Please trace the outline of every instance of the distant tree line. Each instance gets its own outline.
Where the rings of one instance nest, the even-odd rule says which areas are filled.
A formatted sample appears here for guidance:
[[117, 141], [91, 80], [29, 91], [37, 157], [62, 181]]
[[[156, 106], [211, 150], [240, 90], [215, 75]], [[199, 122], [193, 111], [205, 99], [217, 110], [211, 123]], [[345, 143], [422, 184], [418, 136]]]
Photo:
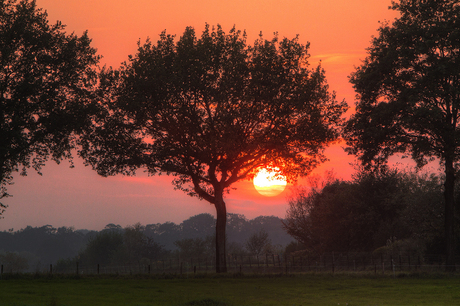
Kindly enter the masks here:
[[[285, 220], [272, 216], [261, 216], [250, 220], [239, 214], [229, 214], [227, 225], [227, 254], [246, 255], [278, 254], [308, 256], [335, 252], [344, 254], [362, 252], [388, 256], [409, 255], [414, 258], [430, 255], [444, 255], [445, 244], [444, 235], [444, 201], [441, 175], [395, 170], [370, 171], [361, 169], [348, 181], [338, 179], [329, 174], [322, 179], [313, 176], [308, 187], [299, 187], [291, 194]], [[215, 218], [209, 214], [198, 214], [178, 224], [171, 222], [144, 225], [138, 224], [125, 227], [109, 223], [102, 231], [76, 230], [70, 227], [54, 228], [50, 225], [0, 232], [0, 264], [4, 264], [6, 272], [27, 271], [38, 271], [49, 268], [49, 264], [57, 264], [56, 270], [75, 267], [77, 261], [83, 266], [141, 264], [146, 265], [159, 260], [175, 258], [185, 260], [192, 258], [201, 259], [206, 258], [213, 259], [215, 250]], [[460, 243], [460, 237], [456, 235], [456, 241]]]
[[[0, 232], [0, 264], [4, 265], [4, 272], [16, 272], [25, 271], [34, 272], [48, 269], [50, 264], [57, 265], [56, 269], [73, 266], [77, 261], [83, 265], [87, 265], [146, 264], [151, 261], [173, 257], [188, 258], [213, 258], [215, 250], [215, 218], [209, 214], [199, 214], [188, 219], [179, 224], [169, 222], [145, 225], [137, 224], [125, 227], [114, 224], [108, 224], [102, 231], [76, 230], [71, 227], [65, 227], [55, 228], [50, 225], [39, 227], [29, 227], [16, 231], [11, 230]], [[263, 252], [283, 252], [285, 246], [293, 240], [282, 228], [282, 219], [272, 216], [262, 216], [249, 220], [242, 215], [236, 214], [229, 214], [227, 240], [229, 245], [228, 252], [236, 254], [253, 254], [257, 255]]]
[[[4, 271], [14, 272], [27, 270], [32, 271], [40, 270], [44, 266], [57, 262], [57, 260], [74, 256], [83, 248], [87, 241], [87, 237], [91, 232], [85, 230], [77, 231], [70, 227], [65, 227], [55, 228], [50, 225], [46, 225], [41, 227], [34, 227], [28, 226], [25, 228], [14, 232], [13, 230], [0, 232], [0, 264], [4, 265]], [[21, 261], [20, 265], [14, 264]]]

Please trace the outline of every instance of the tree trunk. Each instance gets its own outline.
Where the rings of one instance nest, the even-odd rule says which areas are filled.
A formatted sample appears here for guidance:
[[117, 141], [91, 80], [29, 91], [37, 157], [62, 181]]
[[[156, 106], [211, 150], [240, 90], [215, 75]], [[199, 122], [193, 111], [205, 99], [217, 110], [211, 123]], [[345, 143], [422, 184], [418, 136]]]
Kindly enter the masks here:
[[223, 200], [223, 191], [218, 195], [216, 191], [216, 200], [215, 205], [217, 213], [216, 230], [216, 273], [227, 273], [226, 258], [226, 227], [227, 219], [226, 206]]
[[455, 237], [454, 230], [455, 214], [454, 210], [455, 204], [454, 192], [455, 180], [455, 170], [453, 164], [453, 159], [449, 158], [446, 158], [445, 165], [445, 174], [446, 176], [444, 185], [445, 189], [444, 191], [445, 205], [445, 227], [446, 261], [446, 271], [454, 272], [456, 270], [455, 263]]

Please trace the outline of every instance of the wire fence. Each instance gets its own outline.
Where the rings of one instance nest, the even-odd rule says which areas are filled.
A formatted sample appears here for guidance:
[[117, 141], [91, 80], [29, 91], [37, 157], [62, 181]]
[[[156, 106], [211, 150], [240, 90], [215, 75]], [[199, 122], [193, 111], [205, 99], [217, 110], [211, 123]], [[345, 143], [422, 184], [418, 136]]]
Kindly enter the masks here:
[[[283, 254], [243, 255], [227, 255], [227, 270], [231, 273], [261, 273], [265, 274], [276, 273], [303, 273], [307, 272], [320, 273], [363, 272], [368, 272], [379, 274], [406, 272], [442, 272], [446, 270], [445, 258], [440, 255], [411, 256], [411, 255], [377, 255], [366, 253], [329, 253], [315, 256], [283, 256]], [[144, 259], [136, 263], [116, 264], [118, 265], [85, 264], [77, 262], [64, 268], [51, 264], [40, 272], [53, 274], [104, 275], [117, 274], [121, 275], [138, 274], [163, 274], [184, 275], [210, 273], [214, 273], [216, 268], [214, 258], [170, 258], [159, 260], [152, 260]], [[13, 272], [1, 264], [1, 274]], [[456, 271], [459, 271], [460, 255], [456, 260]]]

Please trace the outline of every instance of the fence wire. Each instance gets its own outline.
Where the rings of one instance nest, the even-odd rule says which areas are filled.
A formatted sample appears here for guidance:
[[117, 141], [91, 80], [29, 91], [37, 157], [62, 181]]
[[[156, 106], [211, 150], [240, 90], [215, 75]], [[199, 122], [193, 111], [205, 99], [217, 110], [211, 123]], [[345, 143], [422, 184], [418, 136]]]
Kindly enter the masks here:
[[[327, 253], [315, 256], [297, 255], [286, 256], [282, 254], [240, 255], [232, 254], [227, 256], [227, 271], [233, 273], [302, 273], [306, 272], [325, 273], [350, 272], [371, 272], [378, 274], [401, 272], [442, 272], [446, 270], [445, 258], [440, 255], [427, 255], [423, 256], [411, 255], [378, 255], [366, 253]], [[144, 259], [137, 263], [126, 263], [114, 265], [84, 264], [77, 262], [64, 268], [51, 265], [38, 272], [47, 273], [90, 275], [101, 274], [105, 275], [116, 274], [122, 275], [137, 274], [169, 274], [184, 275], [202, 273], [214, 273], [216, 267], [214, 258], [169, 258], [160, 260], [152, 260]], [[2, 263], [1, 273], [10, 273], [15, 271], [10, 271]], [[456, 271], [459, 271], [460, 255], [456, 260]]]

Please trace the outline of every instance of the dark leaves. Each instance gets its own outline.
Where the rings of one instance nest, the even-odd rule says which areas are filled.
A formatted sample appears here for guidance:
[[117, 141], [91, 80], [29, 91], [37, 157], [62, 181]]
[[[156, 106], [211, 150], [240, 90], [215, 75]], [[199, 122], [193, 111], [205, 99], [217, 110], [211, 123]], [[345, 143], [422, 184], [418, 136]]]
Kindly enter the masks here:
[[[419, 165], [425, 164], [431, 157], [444, 158], [447, 148], [458, 147], [458, 138], [454, 136], [458, 133], [460, 98], [458, 74], [460, 70], [458, 57], [460, 48], [458, 16], [460, 12], [458, 1], [402, 1], [392, 6], [401, 12], [401, 17], [390, 26], [384, 24], [379, 30], [379, 36], [373, 39], [368, 58], [363, 63], [351, 76], [351, 81], [357, 93], [356, 113], [348, 121], [345, 132], [350, 152], [358, 154], [364, 163], [383, 162], [393, 153], [410, 153]], [[455, 161], [460, 156], [456, 152]]]
[[90, 40], [85, 32], [80, 38], [74, 34], [66, 35], [62, 24], [49, 25], [46, 13], [36, 7], [35, 1], [21, 1], [3, 0], [0, 5], [0, 158], [0, 177], [3, 188], [11, 173], [23, 167], [32, 167], [39, 171], [49, 157], [57, 161], [70, 157], [70, 150], [75, 147], [75, 133], [79, 133], [91, 123], [90, 115], [95, 112], [95, 103], [93, 94], [96, 83], [94, 67], [100, 58], [96, 54], [96, 50], [90, 47]]
[[279, 40], [276, 35], [271, 41], [260, 38], [252, 46], [247, 44], [245, 34], [233, 28], [227, 35], [220, 26], [211, 29], [208, 24], [201, 36], [197, 37], [193, 28], [187, 28], [182, 36], [177, 39], [163, 32], [155, 45], [148, 39], [144, 45], [139, 44], [138, 53], [134, 56], [117, 71], [104, 71], [101, 75], [101, 83], [108, 87], [101, 94], [106, 111], [97, 123], [96, 133], [89, 133], [88, 146], [82, 151], [87, 160], [102, 174], [129, 173], [135, 168], [144, 167], [151, 173], [163, 172], [177, 176], [174, 182], [176, 188], [213, 202], [218, 190], [224, 190], [237, 181], [251, 176], [256, 169], [262, 165], [276, 162], [285, 174], [292, 178], [302, 174], [308, 174], [315, 165], [324, 160], [322, 153], [325, 146], [336, 139], [341, 121], [340, 117], [346, 108], [346, 104], [336, 102], [334, 94], [329, 93], [323, 70], [319, 68], [310, 70], [308, 66], [308, 47], [299, 43], [297, 38]]

